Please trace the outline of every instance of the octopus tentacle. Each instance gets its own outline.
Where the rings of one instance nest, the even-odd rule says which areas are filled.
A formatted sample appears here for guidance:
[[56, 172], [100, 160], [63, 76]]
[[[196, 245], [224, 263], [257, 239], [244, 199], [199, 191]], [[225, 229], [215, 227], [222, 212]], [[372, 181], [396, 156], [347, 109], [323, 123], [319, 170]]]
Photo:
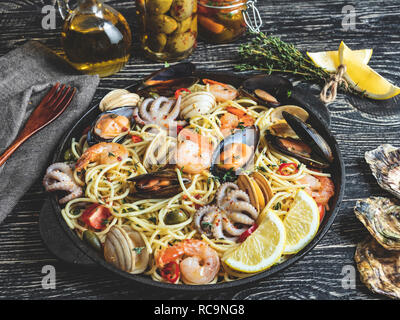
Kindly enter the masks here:
[[239, 236], [248, 228], [239, 228], [235, 227], [231, 220], [225, 215], [222, 220], [223, 228], [227, 233], [233, 236]]
[[223, 200], [220, 205], [221, 207], [225, 208], [229, 207], [232, 203], [239, 202], [250, 202], [250, 199], [246, 192], [245, 192], [241, 190], [233, 190], [228, 193], [228, 194]]
[[230, 203], [230, 205], [226, 208], [228, 211], [235, 212], [244, 213], [253, 218], [253, 219], [257, 219], [258, 217], [258, 212], [250, 203], [242, 201], [238, 201], [240, 202], [236, 202]]
[[221, 205], [223, 200], [227, 195], [230, 191], [234, 190], [238, 190], [239, 188], [236, 184], [229, 182], [222, 184], [219, 188], [216, 195], [216, 201], [218, 206]]
[[233, 222], [247, 225], [251, 225], [256, 221], [247, 215], [239, 212], [231, 212], [229, 215], [230, 220], [234, 221]]

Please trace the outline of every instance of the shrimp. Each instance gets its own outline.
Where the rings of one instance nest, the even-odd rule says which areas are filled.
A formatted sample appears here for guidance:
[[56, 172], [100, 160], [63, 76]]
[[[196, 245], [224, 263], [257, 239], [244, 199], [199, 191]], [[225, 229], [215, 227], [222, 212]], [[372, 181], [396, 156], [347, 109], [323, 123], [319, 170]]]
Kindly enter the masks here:
[[227, 107], [228, 112], [223, 115], [220, 120], [221, 122], [221, 131], [224, 136], [225, 137], [230, 134], [231, 134], [232, 130], [238, 128], [240, 124], [241, 125], [245, 127], [253, 125], [255, 121], [255, 119], [251, 116], [247, 114], [243, 111], [237, 108], [231, 107]]
[[186, 239], [181, 242], [169, 247], [156, 252], [155, 259], [157, 266], [162, 269], [165, 265], [176, 260], [179, 264], [182, 281], [187, 284], [197, 284], [197, 285], [210, 283], [216, 276], [220, 268], [220, 260], [217, 252], [206, 243], [204, 241], [193, 239]]
[[213, 151], [213, 146], [207, 138], [200, 135], [189, 129], [184, 128], [179, 134], [178, 137], [178, 146], [176, 152], [176, 163], [177, 167], [181, 169], [184, 173], [195, 174], [200, 173], [204, 170], [208, 169], [211, 164], [212, 155]]
[[123, 160], [127, 158], [129, 154], [127, 149], [125, 146], [118, 143], [112, 143], [102, 142], [92, 146], [85, 151], [78, 160], [75, 167], [77, 171], [85, 170], [89, 163], [93, 162], [97, 162], [99, 164], [112, 164]]
[[330, 178], [323, 176], [315, 176], [307, 174], [305, 176], [298, 180], [301, 184], [308, 185], [305, 189], [306, 192], [312, 196], [319, 206], [321, 205], [326, 208], [330, 199], [335, 193], [335, 188], [334, 184]]
[[209, 84], [209, 89], [216, 99], [217, 102], [223, 102], [231, 100], [233, 100], [238, 96], [238, 92], [233, 86], [223, 83], [208, 79], [203, 79], [204, 84]]

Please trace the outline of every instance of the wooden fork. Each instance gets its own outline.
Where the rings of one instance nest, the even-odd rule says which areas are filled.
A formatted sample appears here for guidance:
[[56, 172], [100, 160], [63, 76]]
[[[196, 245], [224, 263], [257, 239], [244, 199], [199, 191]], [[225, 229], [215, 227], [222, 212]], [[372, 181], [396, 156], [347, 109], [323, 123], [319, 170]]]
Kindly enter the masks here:
[[60, 83], [56, 83], [42, 100], [38, 106], [33, 112], [27, 121], [24, 127], [13, 143], [12, 143], [0, 157], [0, 166], [2, 166], [6, 161], [18, 148], [25, 141], [34, 134], [49, 124], [62, 114], [65, 109], [69, 106], [76, 92], [76, 88], [73, 88], [64, 84], [60, 88]]

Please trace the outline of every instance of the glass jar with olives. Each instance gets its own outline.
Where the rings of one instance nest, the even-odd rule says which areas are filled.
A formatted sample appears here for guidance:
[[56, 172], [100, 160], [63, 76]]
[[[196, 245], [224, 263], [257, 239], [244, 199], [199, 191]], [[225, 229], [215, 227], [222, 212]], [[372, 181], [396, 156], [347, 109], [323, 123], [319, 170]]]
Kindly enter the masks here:
[[136, 0], [136, 12], [139, 22], [141, 43], [145, 53], [150, 59], [163, 62], [167, 61], [170, 62], [182, 60], [190, 55], [196, 46], [197, 42], [197, 0]]
[[[208, 42], [215, 43], [226, 43], [234, 41], [244, 34], [247, 27], [254, 32], [259, 32], [262, 23], [260, 15], [255, 5], [256, 0], [251, 1], [245, 0], [198, 0], [198, 12], [199, 34], [202, 39]], [[252, 16], [246, 11], [250, 9]]]

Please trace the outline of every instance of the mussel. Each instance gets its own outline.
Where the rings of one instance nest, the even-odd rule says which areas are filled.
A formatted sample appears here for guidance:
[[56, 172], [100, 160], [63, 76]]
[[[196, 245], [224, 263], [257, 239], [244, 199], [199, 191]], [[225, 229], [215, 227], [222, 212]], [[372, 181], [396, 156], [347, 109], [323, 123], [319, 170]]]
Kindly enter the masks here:
[[133, 115], [134, 108], [130, 107], [122, 107], [120, 108], [114, 109], [101, 113], [92, 124], [91, 128], [88, 132], [87, 139], [89, 146], [91, 146], [100, 142], [111, 142], [120, 135], [121, 137], [115, 142], [121, 142], [124, 138], [123, 133], [128, 131], [134, 126], [135, 122]]
[[[176, 172], [173, 170], [167, 169], [162, 170], [150, 173], [144, 174], [131, 178], [130, 181], [134, 182], [133, 189], [132, 193], [136, 196], [143, 198], [167, 198], [176, 195], [182, 191]], [[190, 184], [191, 180], [186, 177], [182, 177], [183, 184], [186, 186]]]
[[260, 138], [260, 133], [257, 126], [253, 125], [245, 128], [236, 130], [235, 132], [227, 137], [219, 143], [214, 152], [212, 157], [211, 172], [216, 176], [224, 175], [229, 171], [236, 175], [237, 175], [242, 171], [248, 169], [254, 158], [254, 154], [257, 149]]
[[333, 160], [333, 155], [330, 147], [326, 141], [310, 126], [297, 117], [283, 110], [282, 114], [285, 120], [299, 138], [299, 139], [287, 137], [282, 137], [275, 135], [268, 131], [266, 134], [266, 138], [272, 147], [283, 153], [296, 158], [305, 164], [317, 168], [327, 168]]
[[276, 108], [271, 112], [270, 116], [272, 124], [269, 128], [272, 134], [279, 136], [284, 137], [298, 138], [296, 134], [286, 121], [284, 118], [282, 113], [285, 111], [299, 118], [303, 121], [307, 121], [309, 117], [308, 112], [302, 108], [298, 106], [292, 105], [284, 105]]
[[157, 71], [147, 77], [141, 82], [129, 88], [130, 92], [135, 92], [143, 97], [165, 96], [170, 97], [174, 95], [175, 91], [181, 88], [187, 88], [199, 81], [198, 77], [194, 76], [195, 68], [194, 64], [189, 62], [185, 63], [179, 63]]
[[261, 104], [267, 105], [271, 107], [276, 107], [280, 105], [280, 99], [287, 98], [288, 94], [293, 88], [292, 84], [288, 80], [278, 76], [270, 76], [260, 75], [249, 78], [243, 82], [240, 88], [241, 93], [254, 99]]

